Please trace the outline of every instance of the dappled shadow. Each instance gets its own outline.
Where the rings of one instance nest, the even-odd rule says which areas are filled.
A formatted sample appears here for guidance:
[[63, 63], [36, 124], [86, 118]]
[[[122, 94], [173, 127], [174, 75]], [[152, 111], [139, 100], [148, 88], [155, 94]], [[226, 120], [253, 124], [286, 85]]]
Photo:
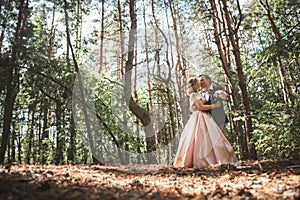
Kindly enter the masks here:
[[203, 169], [196, 169], [188, 168], [178, 169], [171, 166], [142, 166], [120, 166], [112, 167], [97, 165], [64, 165], [60, 166], [50, 165], [12, 165], [0, 167], [0, 199], [28, 199], [33, 200], [37, 199], [41, 200], [46, 199], [72, 199], [85, 200], [102, 199], [106, 200], [121, 199], [214, 199], [275, 199], [295, 199], [300, 198], [300, 175], [299, 171], [300, 161], [281, 160], [281, 161], [270, 160], [264, 161], [253, 161], [241, 162], [241, 166], [236, 167], [231, 165], [222, 165], [210, 167]]
[[1, 173], [0, 184], [0, 199], [6, 200], [10, 199], [27, 200], [50, 200], [48, 199], [55, 200], [74, 200], [79, 199], [85, 200], [99, 199], [103, 200], [136, 199], [174, 199], [179, 196], [175, 193], [176, 194], [169, 193], [166, 195], [156, 191], [144, 191], [136, 188], [141, 186], [139, 186], [139, 182], [137, 182], [133, 185], [132, 189], [122, 189], [118, 187], [112, 186], [103, 186], [95, 184], [81, 184], [69, 182], [57, 181], [59, 182], [50, 179], [41, 181], [38, 181], [31, 178], [25, 177], [19, 174], [9, 175], [4, 176]]
[[[176, 191], [164, 194], [158, 191], [152, 190], [145, 190], [144, 186], [136, 179], [133, 178], [131, 182], [123, 189], [117, 185], [115, 186], [110, 180], [109, 176], [113, 177], [118, 176], [121, 180], [122, 176], [128, 173], [114, 169], [103, 168], [101, 171], [108, 174], [108, 176], [100, 182], [94, 179], [87, 174], [82, 177], [71, 177], [71, 174], [67, 173], [61, 173], [59, 177], [55, 176], [55, 171], [44, 171], [38, 170], [34, 172], [28, 173], [25, 171], [21, 172], [13, 172], [8, 169], [4, 172], [0, 173], [0, 199], [7, 200], [11, 199], [26, 200], [63, 200], [61, 199], [68, 200], [86, 200], [99, 199], [103, 200], [136, 199], [175, 199], [179, 197]], [[97, 167], [93, 166], [91, 170], [97, 170]]]

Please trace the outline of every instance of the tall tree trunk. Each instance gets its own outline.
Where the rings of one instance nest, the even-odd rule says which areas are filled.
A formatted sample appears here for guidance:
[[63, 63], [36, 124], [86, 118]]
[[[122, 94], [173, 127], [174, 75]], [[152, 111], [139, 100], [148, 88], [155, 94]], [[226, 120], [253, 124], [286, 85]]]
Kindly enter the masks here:
[[[187, 79], [189, 75], [187, 70], [188, 64], [184, 58], [186, 57], [185, 55], [185, 51], [182, 39], [184, 38], [183, 35], [182, 30], [184, 30], [184, 23], [181, 22], [181, 18], [178, 11], [179, 9], [178, 1], [175, 1], [176, 3], [176, 7], [174, 1], [170, 1], [169, 2], [170, 6], [170, 10], [172, 15], [173, 25], [174, 23], [173, 29], [176, 35], [175, 34], [176, 40], [176, 47], [177, 55], [180, 55], [180, 57], [177, 57], [177, 63], [176, 68], [180, 70], [181, 73], [177, 73], [175, 74], [177, 86], [179, 91], [178, 92], [179, 96], [178, 98], [174, 89], [174, 102], [177, 102], [177, 98], [181, 109], [181, 115], [180, 119], [181, 117], [184, 125], [187, 121], [189, 116], [189, 109], [185, 109], [189, 106], [187, 104], [186, 85]], [[178, 106], [175, 104], [177, 112], [178, 114]], [[180, 123], [178, 123], [178, 127], [180, 127]]]
[[[156, 150], [155, 143], [156, 145], [155, 138], [155, 134], [152, 122], [151, 123], [150, 113], [146, 110], [138, 105], [138, 103], [133, 99], [132, 94], [132, 87], [131, 83], [132, 79], [132, 73], [134, 56], [134, 52], [136, 37], [136, 32], [137, 24], [135, 8], [135, 0], [130, 0], [129, 5], [131, 24], [130, 32], [129, 35], [129, 39], [127, 59], [125, 67], [125, 84], [124, 93], [125, 101], [129, 107], [129, 108], [134, 115], [139, 119], [144, 127], [144, 129], [146, 137], [146, 148], [147, 152], [151, 152]], [[154, 162], [154, 158], [150, 157], [149, 159], [148, 157], [148, 163], [150, 163]]]
[[33, 144], [34, 140], [34, 127], [35, 121], [34, 117], [35, 113], [35, 105], [31, 112], [31, 124], [29, 126], [29, 130], [28, 143], [28, 147], [26, 155], [26, 164], [30, 164], [31, 163], [32, 149]]
[[43, 111], [43, 107], [41, 103], [39, 107], [38, 125], [37, 144], [37, 148], [35, 148], [35, 159], [34, 163], [38, 163], [41, 164], [42, 160], [41, 154], [44, 153], [40, 150], [42, 150], [42, 139], [41, 141], [42, 133], [42, 127]]
[[[217, 46], [218, 52], [222, 66], [223, 69], [228, 80], [230, 84], [229, 90], [231, 94], [231, 98], [233, 105], [231, 105], [232, 111], [239, 110], [239, 105], [236, 94], [237, 93], [235, 88], [233, 79], [231, 74], [230, 63], [230, 57], [226, 51], [226, 47], [224, 44], [223, 38], [221, 36], [222, 28], [220, 25], [218, 17], [219, 16], [217, 7], [215, 3], [215, 0], [210, 0], [210, 2], [212, 10], [212, 17], [214, 32], [214, 36], [215, 42]], [[247, 146], [246, 138], [243, 132], [241, 120], [238, 120], [234, 122], [234, 129], [237, 135], [237, 138], [239, 150], [242, 159], [246, 157], [248, 153]]]
[[[182, 65], [181, 58], [181, 53], [182, 49], [179, 41], [180, 41], [179, 35], [178, 33], [177, 22], [176, 13], [177, 13], [175, 9], [174, 2], [170, 0], [169, 1], [169, 6], [172, 18], [173, 24], [173, 29], [175, 37], [176, 47], [177, 60], [176, 63], [176, 71], [180, 71], [185, 80], [187, 76], [186, 74], [186, 70], [185, 67], [187, 66]], [[171, 91], [167, 84], [167, 92], [168, 102], [169, 114], [171, 126], [172, 134], [173, 138], [175, 137], [176, 133], [176, 125], [174, 117], [174, 113], [172, 108], [174, 101], [174, 100], [171, 96]], [[167, 66], [169, 67], [169, 73], [171, 73], [171, 66]]]
[[14, 163], [16, 160], [16, 143], [15, 145], [16, 139], [16, 132], [15, 123], [14, 121], [12, 126], [14, 127], [12, 131], [11, 144], [11, 154], [10, 163]]
[[43, 122], [42, 135], [41, 139], [42, 147], [42, 164], [45, 164], [47, 159], [45, 153], [48, 149], [48, 145], [46, 141], [49, 137], [48, 120], [48, 116], [49, 106], [48, 101], [49, 100], [45, 99], [42, 106], [43, 106]]
[[55, 27], [55, 15], [56, 11], [55, 8], [53, 8], [52, 13], [51, 27], [50, 36], [48, 44], [47, 52], [48, 56], [48, 61], [51, 61], [51, 59], [53, 55], [53, 49], [54, 41], [55, 31], [54, 33]]
[[117, 72], [118, 78], [118, 80], [121, 80], [123, 78], [124, 74], [124, 69], [125, 51], [124, 33], [123, 28], [122, 10], [121, 4], [120, 0], [118, 0], [118, 18], [119, 22], [120, 44], [120, 55], [118, 60], [119, 68]]
[[[120, 43], [118, 55], [118, 60], [117, 79], [120, 80], [124, 78], [124, 77], [125, 63], [124, 65], [125, 55], [125, 44], [124, 39], [125, 41], [124, 34], [124, 25], [122, 15], [122, 7], [121, 2], [122, 1], [118, 0], [117, 4], [118, 12], [119, 32]], [[129, 163], [129, 154], [126, 153], [124, 158], [120, 151], [119, 154], [119, 158], [121, 158], [121, 163]], [[124, 141], [125, 145], [124, 148], [127, 153], [129, 150], [129, 138], [128, 133], [124, 133], [126, 134]], [[128, 120], [126, 115], [124, 115], [122, 121], [123, 124], [126, 125], [128, 124]], [[138, 134], [138, 138], [139, 136], [139, 121], [137, 120], [136, 126]], [[138, 148], [139, 150], [139, 145]]]
[[[54, 101], [57, 100], [53, 98], [48, 94], [46, 95], [43, 90], [43, 92], [45, 95], [44, 100], [42, 104], [42, 112], [43, 124], [41, 136], [40, 141], [40, 147], [42, 152], [41, 157], [41, 163], [44, 164], [47, 162], [48, 155], [49, 151], [49, 145], [47, 140], [49, 139], [49, 124], [48, 120], [49, 116], [49, 109], [50, 105], [48, 99], [49, 98]], [[55, 35], [55, 19], [56, 9], [55, 5], [52, 9], [52, 18], [51, 23], [50, 34], [47, 48], [48, 62], [50, 64], [53, 56], [54, 43]], [[69, 67], [70, 62], [69, 58], [68, 60], [67, 58], [67, 64]], [[67, 56], [68, 58], [68, 54], [67, 52]]]
[[[14, 72], [17, 59], [17, 56], [18, 46], [20, 43], [20, 36], [19, 38], [21, 28], [22, 20], [26, 20], [26, 17], [23, 17], [24, 10], [27, 10], [26, 6], [24, 8], [24, 0], [20, 0], [18, 19], [14, 37], [11, 55], [9, 66], [7, 74], [6, 93], [4, 104], [4, 110], [2, 138], [1, 142], [0, 155], [0, 164], [4, 163], [6, 150], [9, 138], [12, 119], [12, 115], [14, 107], [14, 103], [17, 91], [15, 91], [16, 89], [14, 81], [15, 81]], [[28, 1], [27, 3], [26, 5], [28, 5]], [[18, 73], [17, 71], [16, 74]]]
[[[148, 36], [147, 31], [146, 12], [145, 0], [143, 0], [143, 15], [144, 29], [145, 27], [144, 33], [145, 51], [146, 57], [147, 83], [148, 93], [149, 103], [147, 104], [147, 108], [148, 112], [152, 113], [153, 112], [152, 91], [150, 72], [150, 67], [149, 54], [148, 39], [147, 41]], [[137, 147], [137, 152], [140, 153], [141, 153], [140, 140], [141, 135], [140, 137], [139, 121], [137, 119], [137, 128], [138, 126], [137, 139], [138, 144]], [[137, 161], [140, 162], [140, 161], [141, 160]]]
[[[80, 24], [80, 26], [77, 26], [76, 37], [75, 44], [75, 48], [77, 49], [81, 49], [82, 39], [82, 28], [83, 22], [82, 17], [83, 13], [82, 15], [83, 10], [82, 5], [82, 0], [77, 0], [77, 8], [76, 12], [77, 18], [76, 16], [77, 24]], [[77, 53], [76, 55], [76, 59], [79, 59], [80, 53]]]
[[[170, 119], [171, 129], [171, 133], [169, 134], [175, 137], [176, 131], [176, 125], [174, 117], [173, 109], [172, 108], [174, 101], [171, 96], [170, 86], [171, 82], [171, 74], [172, 66], [174, 66], [173, 59], [172, 45], [169, 45], [169, 41], [173, 41], [171, 40], [174, 38], [170, 38], [172, 34], [169, 34], [169, 40], [168, 39], [164, 32], [159, 26], [158, 22], [156, 18], [154, 4], [154, 0], [152, 0], [151, 4], [152, 10], [152, 16], [154, 19], [155, 25], [157, 29], [163, 37], [166, 45], [166, 53], [165, 60], [167, 64], [168, 72], [167, 74], [167, 78], [163, 78], [160, 73], [160, 60], [159, 51], [157, 48], [156, 55], [157, 77], [161, 79], [161, 81], [165, 84], [164, 88], [160, 87], [161, 85], [159, 82], [159, 90], [164, 90], [161, 94], [162, 95], [166, 94], [165, 93], [165, 89], [166, 87], [167, 103], [169, 109], [168, 112]], [[185, 77], [185, 71], [186, 70], [182, 69], [180, 47], [179, 40], [176, 17], [174, 13], [174, 4], [170, 1], [168, 1], [171, 14], [173, 22], [173, 29], [175, 37], [175, 42], [177, 58], [176, 64], [175, 66], [176, 70], [180, 71], [183, 77]], [[163, 96], [160, 103], [164, 105], [164, 100]], [[161, 107], [162, 113], [164, 112], [164, 107]], [[168, 15], [167, 8], [165, 11], [167, 16]], [[161, 134], [165, 133], [162, 129]], [[170, 54], [171, 60], [172, 61], [169, 60], [169, 56]], [[168, 27], [170, 27], [168, 22], [167, 20]], [[169, 49], [172, 51], [169, 53]]]
[[92, 131], [90, 121], [88, 117], [88, 114], [87, 105], [85, 101], [85, 97], [83, 85], [82, 77], [80, 72], [79, 69], [75, 54], [72, 46], [71, 41], [69, 29], [68, 13], [67, 10], [68, 4], [66, 0], [64, 0], [64, 5], [65, 19], [66, 27], [67, 43], [68, 43], [70, 48], [73, 61], [74, 65], [75, 72], [77, 73], [78, 80], [80, 93], [80, 97], [82, 101], [83, 115], [84, 115], [85, 123], [87, 129], [88, 139], [89, 144], [92, 154], [93, 163], [95, 164], [99, 163], [99, 162], [95, 156], [96, 150], [94, 144], [94, 139], [92, 135]]
[[[73, 164], [75, 163], [76, 147], [76, 140], [75, 142], [76, 137], [75, 124], [74, 120], [73, 113], [71, 113], [70, 128], [70, 146], [68, 150], [68, 161]], [[71, 112], [73, 112], [72, 110]]]
[[145, 29], [144, 34], [145, 49], [146, 59], [147, 77], [147, 81], [148, 93], [149, 103], [148, 105], [149, 109], [148, 109], [151, 113], [153, 110], [152, 93], [151, 84], [150, 69], [149, 52], [148, 42], [147, 38], [148, 38], [147, 30], [146, 15], [145, 0], [143, 0], [143, 20]]
[[22, 155], [21, 157], [22, 151], [22, 142], [20, 137], [18, 137], [18, 163], [20, 163], [21, 165], [22, 161]]
[[[60, 100], [61, 99], [57, 99], [55, 100], [56, 106], [55, 112], [56, 120], [56, 145], [55, 160], [55, 164], [57, 165], [62, 164], [64, 163], [63, 158], [63, 135], [62, 118], [62, 112], [63, 114], [62, 104]], [[57, 97], [59, 98], [61, 97]]]
[[[254, 144], [250, 142], [253, 136], [252, 118], [251, 115], [250, 110], [250, 106], [246, 84], [246, 82], [242, 66], [242, 63], [240, 54], [239, 43], [238, 30], [239, 26], [237, 26], [236, 30], [233, 30], [230, 19], [229, 12], [227, 7], [226, 0], [222, 0], [223, 6], [222, 5], [224, 16], [225, 14], [225, 24], [229, 32], [229, 38], [232, 49], [235, 62], [236, 66], [236, 69], [238, 77], [238, 84], [240, 89], [242, 100], [243, 108], [244, 110], [245, 128], [247, 140], [247, 144], [249, 156], [250, 159], [257, 159], [257, 156]], [[242, 20], [242, 15], [241, 10], [238, 3], [238, 8], [240, 15], [240, 23]]]

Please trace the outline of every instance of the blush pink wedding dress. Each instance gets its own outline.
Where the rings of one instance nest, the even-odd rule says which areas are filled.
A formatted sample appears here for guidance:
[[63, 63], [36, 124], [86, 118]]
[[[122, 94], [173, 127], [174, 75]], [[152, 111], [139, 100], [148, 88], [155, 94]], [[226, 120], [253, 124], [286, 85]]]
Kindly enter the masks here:
[[188, 121], [183, 130], [179, 143], [173, 166], [177, 168], [184, 167], [202, 168], [213, 165], [230, 163], [236, 166], [239, 165], [238, 160], [232, 147], [229, 142], [224, 135], [209, 113], [199, 110], [195, 103], [198, 99], [199, 100], [205, 101], [201, 94], [197, 93], [192, 93], [190, 96], [190, 110], [192, 113]]

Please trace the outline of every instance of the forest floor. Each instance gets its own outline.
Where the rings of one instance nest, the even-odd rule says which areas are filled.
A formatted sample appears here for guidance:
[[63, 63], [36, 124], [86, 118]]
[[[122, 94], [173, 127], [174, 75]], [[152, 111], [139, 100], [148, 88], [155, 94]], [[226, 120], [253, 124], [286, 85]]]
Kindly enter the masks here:
[[170, 166], [126, 166], [112, 167], [96, 165], [63, 165], [59, 166], [51, 165], [6, 165], [0, 166], [0, 199], [27, 199], [33, 200], [37, 199], [41, 200], [45, 199], [52, 200], [56, 199], [71, 200], [90, 200], [99, 199], [107, 200], [120, 199], [124, 200], [153, 199], [192, 199], [196, 200], [213, 199], [233, 199], [237, 200], [242, 199], [246, 200], [259, 199], [300, 199], [300, 161], [279, 161], [269, 160], [267, 161], [242, 162], [240, 166], [236, 168], [230, 165], [224, 165], [212, 167], [204, 169], [175, 169]]

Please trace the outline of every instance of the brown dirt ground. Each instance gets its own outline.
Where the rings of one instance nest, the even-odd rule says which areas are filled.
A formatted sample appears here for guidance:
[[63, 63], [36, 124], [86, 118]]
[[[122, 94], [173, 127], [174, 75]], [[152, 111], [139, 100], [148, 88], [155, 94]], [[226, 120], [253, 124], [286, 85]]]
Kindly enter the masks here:
[[243, 200], [262, 199], [287, 199], [296, 200], [300, 199], [300, 162], [287, 160], [281, 161], [267, 160], [269, 161], [256, 161], [242, 162], [242, 166], [236, 167], [229, 165], [224, 165], [200, 169], [175, 169], [170, 166], [124, 166], [112, 167], [96, 165], [63, 165], [59, 166], [51, 165], [6, 165], [0, 166], [0, 199], [57, 200], [55, 199], [74, 200], [91, 200], [95, 199], [112, 200], [116, 199], [120, 200], [157, 199], [192, 199], [196, 200], [225, 199]]

